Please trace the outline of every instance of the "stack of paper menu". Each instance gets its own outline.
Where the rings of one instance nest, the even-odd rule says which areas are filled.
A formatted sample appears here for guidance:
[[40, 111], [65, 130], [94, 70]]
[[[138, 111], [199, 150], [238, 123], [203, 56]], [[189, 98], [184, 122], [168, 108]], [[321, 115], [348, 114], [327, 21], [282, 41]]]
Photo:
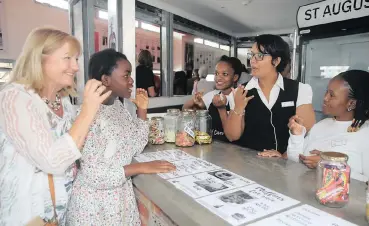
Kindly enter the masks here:
[[356, 225], [349, 222], [319, 210], [315, 208], [308, 205], [303, 205], [292, 209], [273, 216], [257, 222], [250, 226], [263, 226], [267, 225], [280, 226], [354, 226]]

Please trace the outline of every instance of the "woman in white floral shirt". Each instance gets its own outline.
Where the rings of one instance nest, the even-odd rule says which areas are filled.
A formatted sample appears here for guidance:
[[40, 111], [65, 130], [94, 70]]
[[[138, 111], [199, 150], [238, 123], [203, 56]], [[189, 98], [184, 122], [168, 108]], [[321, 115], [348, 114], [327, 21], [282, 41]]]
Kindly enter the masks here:
[[81, 167], [74, 183], [72, 195], [67, 214], [67, 225], [93, 225], [97, 226], [114, 225], [126, 225], [132, 226], [141, 225], [132, 184], [130, 177], [138, 174], [163, 173], [171, 171], [175, 169], [174, 165], [165, 161], [156, 161], [144, 163], [131, 163], [133, 156], [142, 152], [148, 141], [149, 126], [146, 120], [148, 103], [148, 93], [143, 89], [137, 89], [136, 97], [133, 101], [137, 107], [137, 117], [132, 117], [128, 111], [116, 97], [130, 98], [133, 86], [133, 80], [131, 76], [131, 65], [126, 56], [112, 49], [106, 49], [93, 55], [90, 60], [89, 67], [89, 76], [93, 79], [100, 80], [112, 93], [100, 108], [95, 120], [92, 125], [82, 152]]
[[[47, 28], [39, 28], [29, 34], [22, 51], [11, 74], [11, 82], [5, 85], [0, 91], [0, 225], [4, 226], [27, 225], [42, 225], [47, 222], [55, 224], [57, 220], [60, 226], [65, 224], [65, 214], [71, 190], [71, 184], [76, 173], [75, 161], [81, 157], [80, 149], [83, 145], [89, 128], [101, 103], [109, 96], [110, 92], [104, 92], [106, 88], [99, 81], [91, 80], [86, 85], [84, 93], [84, 100], [80, 114], [76, 119], [73, 108], [69, 101], [68, 95], [73, 94], [74, 77], [78, 69], [77, 61], [81, 50], [79, 42], [73, 37], [68, 34], [58, 30]], [[54, 185], [55, 208], [52, 201], [49, 183]]]

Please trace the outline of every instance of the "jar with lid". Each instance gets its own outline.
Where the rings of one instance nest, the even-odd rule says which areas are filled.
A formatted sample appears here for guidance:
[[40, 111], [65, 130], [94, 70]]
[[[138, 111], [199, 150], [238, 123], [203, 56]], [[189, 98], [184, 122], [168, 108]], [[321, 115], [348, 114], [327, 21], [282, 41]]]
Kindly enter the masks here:
[[163, 144], [164, 142], [164, 118], [162, 117], [152, 117], [150, 121], [149, 141], [152, 144]]
[[198, 144], [210, 144], [212, 141], [212, 119], [208, 112], [208, 110], [199, 110], [196, 112], [195, 131], [195, 139]]
[[177, 146], [184, 147], [190, 147], [194, 145], [195, 141], [195, 132], [194, 119], [193, 115], [189, 112], [182, 112], [182, 113], [178, 120], [176, 138], [175, 143]]
[[317, 182], [316, 199], [323, 205], [330, 207], [337, 208], [345, 206], [349, 200], [349, 193], [350, 177], [351, 169], [347, 162], [349, 157], [345, 154], [337, 152], [323, 152], [320, 154], [321, 158], [318, 164], [317, 171]]
[[176, 131], [178, 120], [178, 119], [180, 115], [180, 110], [178, 109], [168, 109], [166, 114], [164, 117], [164, 128], [165, 138], [165, 142], [170, 143], [175, 143]]

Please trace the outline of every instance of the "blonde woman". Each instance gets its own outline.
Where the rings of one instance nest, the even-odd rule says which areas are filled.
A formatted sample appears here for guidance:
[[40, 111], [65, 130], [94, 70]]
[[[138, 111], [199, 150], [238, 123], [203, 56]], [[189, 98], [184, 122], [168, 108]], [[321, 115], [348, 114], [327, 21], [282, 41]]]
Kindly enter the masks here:
[[63, 225], [72, 182], [76, 173], [75, 161], [81, 157], [80, 149], [83, 145], [90, 126], [102, 102], [109, 96], [111, 92], [104, 92], [106, 88], [99, 81], [91, 80], [86, 84], [81, 113], [77, 118], [69, 101], [68, 95], [73, 94], [74, 78], [78, 68], [78, 59], [81, 49], [79, 42], [73, 37], [68, 34], [58, 30], [47, 28], [40, 28], [31, 32], [26, 41], [22, 51], [11, 74], [11, 81], [3, 87], [0, 94], [0, 225], [40, 225], [44, 222]]

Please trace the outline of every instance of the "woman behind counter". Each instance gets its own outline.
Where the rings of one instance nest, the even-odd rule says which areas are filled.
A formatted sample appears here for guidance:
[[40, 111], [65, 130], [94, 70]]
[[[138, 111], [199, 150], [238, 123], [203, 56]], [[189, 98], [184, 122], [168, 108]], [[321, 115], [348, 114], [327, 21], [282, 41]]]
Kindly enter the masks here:
[[148, 95], [144, 89], [137, 89], [136, 96], [132, 101], [137, 107], [137, 118], [133, 118], [128, 111], [116, 97], [130, 98], [134, 81], [131, 77], [131, 65], [126, 56], [112, 49], [107, 49], [92, 55], [89, 64], [89, 78], [101, 81], [107, 89], [112, 91], [111, 95], [100, 108], [95, 120], [91, 127], [85, 144], [83, 148], [81, 160], [81, 167], [74, 183], [72, 195], [67, 214], [67, 225], [140, 225], [140, 222], [132, 185], [131, 177], [138, 174], [165, 173], [176, 169], [173, 164], [165, 161], [156, 161], [145, 163], [131, 163], [133, 156], [142, 152], [148, 141], [149, 126], [146, 120], [148, 103]]
[[350, 70], [339, 74], [330, 81], [324, 98], [323, 113], [331, 117], [323, 120], [314, 125], [304, 140], [306, 130], [301, 124], [301, 119], [297, 116], [291, 118], [289, 125], [291, 133], [287, 152], [288, 158], [297, 162], [301, 161], [305, 165], [310, 168], [316, 168], [320, 159], [319, 155], [320, 151], [335, 151], [347, 154], [349, 158], [348, 163], [352, 169], [351, 177], [363, 181], [367, 181], [369, 176], [369, 155], [368, 151], [369, 143], [369, 122], [367, 121], [369, 117], [369, 73], [364, 71], [356, 70]]
[[152, 97], [158, 96], [155, 90], [155, 76], [153, 72], [153, 59], [151, 53], [147, 50], [143, 50], [139, 53], [138, 57], [138, 61], [139, 65], [136, 68], [136, 86], [137, 88], [141, 88], [147, 91], [149, 96]]
[[289, 135], [289, 130], [287, 125], [291, 117], [296, 114], [303, 118], [307, 129], [309, 130], [315, 122], [315, 116], [312, 105], [312, 90], [309, 85], [300, 83], [296, 81], [284, 78], [280, 74], [285, 68], [290, 58], [290, 53], [288, 44], [280, 37], [275, 35], [260, 35], [255, 38], [256, 42], [252, 46], [251, 52], [248, 56], [251, 64], [253, 78], [234, 92], [235, 107], [227, 117], [225, 109], [219, 109], [220, 113], [223, 117], [224, 132], [228, 139], [232, 141], [236, 141], [239, 145], [259, 151], [268, 150], [260, 154], [267, 156], [272, 152], [278, 152], [282, 154], [287, 150]]
[[242, 65], [239, 59], [234, 57], [222, 56], [216, 66], [215, 77], [215, 90], [211, 91], [207, 93], [203, 96], [203, 92], [198, 92], [193, 96], [195, 97], [184, 104], [183, 109], [195, 108], [200, 109], [207, 109], [212, 118], [213, 138], [222, 141], [228, 142], [228, 140], [224, 133], [222, 121], [221, 117], [228, 117], [225, 115], [220, 115], [217, 109], [224, 109], [226, 115], [228, 111], [234, 108], [234, 101], [233, 97], [232, 90], [239, 78], [239, 76], [242, 72]]
[[32, 31], [27, 38], [21, 53], [11, 74], [10, 83], [5, 84], [0, 93], [0, 225], [41, 225], [58, 222], [60, 226], [65, 225], [65, 214], [76, 170], [74, 162], [82, 156], [79, 150], [83, 145], [89, 128], [101, 103], [110, 95], [110, 90], [102, 95], [106, 88], [99, 81], [93, 80], [88, 81], [85, 87], [83, 102], [80, 115], [76, 118], [74, 109], [70, 102], [68, 94], [74, 94], [74, 81], [75, 75], [79, 68], [77, 60], [81, 50], [78, 40], [66, 33], [52, 28], [39, 28]]

